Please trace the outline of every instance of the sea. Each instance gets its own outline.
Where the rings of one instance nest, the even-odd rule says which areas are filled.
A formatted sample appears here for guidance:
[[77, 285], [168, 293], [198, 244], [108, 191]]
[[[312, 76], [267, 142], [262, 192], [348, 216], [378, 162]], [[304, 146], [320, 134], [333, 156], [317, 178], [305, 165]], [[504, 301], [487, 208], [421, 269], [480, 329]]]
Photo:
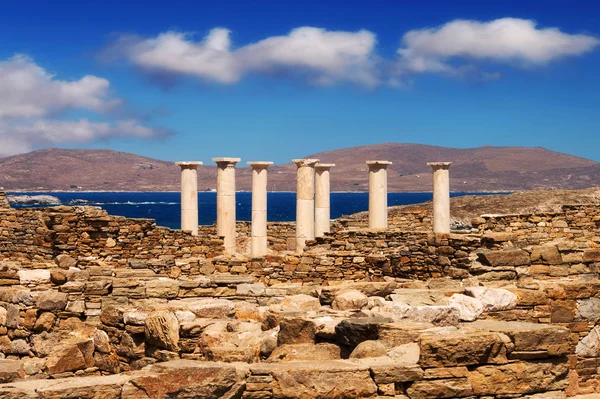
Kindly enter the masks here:
[[[156, 220], [157, 225], [173, 228], [180, 228], [180, 192], [25, 192], [13, 193], [9, 192], [8, 195], [51, 195], [60, 199], [63, 205], [82, 205], [97, 206], [106, 210], [109, 214], [123, 216], [131, 218], [151, 218]], [[267, 196], [267, 213], [268, 221], [295, 221], [295, 205], [296, 194], [292, 192], [269, 192]], [[368, 210], [368, 193], [360, 193], [336, 192], [331, 194], [330, 201], [332, 219], [362, 211]], [[199, 225], [212, 225], [216, 220], [216, 192], [198, 192]], [[432, 192], [390, 192], [388, 196], [388, 206], [414, 204], [432, 200]], [[236, 210], [237, 220], [246, 221], [251, 221], [251, 192], [238, 192], [236, 196], [237, 204]], [[498, 194], [498, 193], [464, 192], [451, 192], [451, 197], [470, 195]], [[11, 205], [16, 208], [46, 206], [48, 205]]]

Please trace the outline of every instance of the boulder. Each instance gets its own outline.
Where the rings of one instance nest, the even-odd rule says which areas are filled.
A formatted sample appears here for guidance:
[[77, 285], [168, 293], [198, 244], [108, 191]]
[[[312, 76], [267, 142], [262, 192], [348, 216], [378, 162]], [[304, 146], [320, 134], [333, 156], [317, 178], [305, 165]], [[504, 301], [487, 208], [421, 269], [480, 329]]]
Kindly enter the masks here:
[[344, 291], [337, 295], [336, 296], [332, 304], [332, 308], [336, 310], [359, 310], [366, 306], [368, 302], [368, 297], [361, 292], [357, 290], [350, 290], [348, 291]]
[[341, 359], [341, 353], [340, 348], [336, 345], [328, 343], [320, 343], [318, 344], [286, 344], [276, 347], [267, 360], [267, 362], [305, 361], [318, 361], [337, 360]]
[[179, 350], [179, 322], [176, 316], [171, 312], [163, 310], [153, 312], [145, 319], [145, 335], [148, 342], [165, 349], [175, 352]]
[[377, 340], [368, 340], [360, 343], [355, 348], [350, 355], [349, 358], [353, 359], [354, 358], [358, 359], [367, 358], [372, 358], [377, 357], [386, 356], [388, 352], [388, 347], [383, 343]]
[[448, 301], [449, 306], [457, 308], [459, 312], [459, 320], [464, 321], [473, 321], [477, 319], [481, 314], [484, 310], [484, 306], [482, 301], [478, 299], [468, 296], [461, 294], [453, 294]]
[[518, 299], [515, 294], [505, 289], [484, 287], [480, 286], [476, 286], [474, 287], [469, 287], [465, 288], [466, 294], [481, 301], [483, 304], [485, 311], [497, 311], [514, 309], [518, 303]]

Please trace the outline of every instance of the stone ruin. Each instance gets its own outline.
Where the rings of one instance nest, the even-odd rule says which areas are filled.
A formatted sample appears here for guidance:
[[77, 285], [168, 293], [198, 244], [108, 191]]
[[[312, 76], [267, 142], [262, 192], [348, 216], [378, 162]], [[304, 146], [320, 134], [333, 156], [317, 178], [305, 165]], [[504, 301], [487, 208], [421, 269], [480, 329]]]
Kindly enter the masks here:
[[[557, 213], [483, 216], [473, 219], [471, 231], [441, 232], [440, 213], [449, 220], [446, 197], [438, 192], [433, 211], [396, 212], [388, 218], [386, 208], [370, 207], [369, 218], [347, 217], [319, 225], [318, 234], [292, 223], [271, 223], [261, 230], [265, 217], [260, 211], [252, 224], [234, 221], [232, 241], [229, 215], [222, 215], [215, 226], [198, 226], [186, 220], [185, 231], [157, 227], [153, 220], [112, 216], [97, 207], [9, 208], [0, 193], [0, 398], [231, 398], [257, 399], [270, 398], [592, 398], [600, 396], [600, 208], [588, 205], [566, 205]], [[302, 170], [303, 194], [298, 193], [300, 219], [329, 213], [322, 191], [311, 204], [310, 174]], [[182, 164], [182, 217], [197, 218], [197, 203], [183, 198], [197, 163]], [[434, 180], [446, 191], [447, 164], [435, 163]], [[226, 181], [219, 209], [226, 209], [235, 186]], [[371, 179], [373, 190], [385, 190], [384, 174]], [[225, 176], [232, 174], [232, 159], [219, 159]], [[373, 175], [385, 170], [385, 163], [376, 160], [369, 165]], [[257, 176], [268, 169], [265, 162], [252, 165]], [[299, 171], [319, 164], [299, 159]], [[317, 182], [318, 190], [328, 189], [328, 184]], [[255, 186], [260, 197], [264, 179]], [[374, 205], [386, 195], [374, 194]]]

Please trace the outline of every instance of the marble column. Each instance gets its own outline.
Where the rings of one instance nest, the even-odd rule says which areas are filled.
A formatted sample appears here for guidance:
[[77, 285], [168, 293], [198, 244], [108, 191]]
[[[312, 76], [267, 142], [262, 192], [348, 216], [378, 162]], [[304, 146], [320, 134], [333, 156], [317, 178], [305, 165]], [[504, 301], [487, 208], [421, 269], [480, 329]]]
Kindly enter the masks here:
[[251, 255], [257, 257], [261, 257], [267, 254], [267, 172], [268, 166], [273, 164], [273, 162], [246, 162], [252, 167], [252, 212], [251, 235]]
[[314, 168], [319, 159], [296, 159], [292, 161], [297, 165], [297, 193], [296, 216], [296, 252], [302, 253], [304, 249], [306, 240], [314, 239], [314, 222], [315, 218], [314, 195]]
[[217, 165], [217, 235], [224, 237], [224, 245], [226, 253], [231, 254], [236, 252], [236, 202], [235, 179], [235, 164], [240, 161], [240, 158], [214, 158], [212, 159]]
[[452, 163], [450, 162], [431, 162], [427, 164], [432, 167], [433, 171], [433, 233], [450, 234], [450, 196], [449, 173], [449, 168]]
[[198, 235], [198, 196], [197, 173], [197, 166], [202, 164], [202, 162], [177, 162], [175, 163], [181, 167], [181, 229], [185, 231], [190, 231], [194, 235]]
[[317, 163], [315, 166], [315, 237], [322, 237], [326, 233], [330, 233], [330, 168], [335, 166], [335, 164], [327, 164]]
[[376, 229], [386, 229], [388, 225], [387, 214], [387, 167], [393, 163], [389, 161], [374, 160], [365, 162], [369, 168], [369, 228]]

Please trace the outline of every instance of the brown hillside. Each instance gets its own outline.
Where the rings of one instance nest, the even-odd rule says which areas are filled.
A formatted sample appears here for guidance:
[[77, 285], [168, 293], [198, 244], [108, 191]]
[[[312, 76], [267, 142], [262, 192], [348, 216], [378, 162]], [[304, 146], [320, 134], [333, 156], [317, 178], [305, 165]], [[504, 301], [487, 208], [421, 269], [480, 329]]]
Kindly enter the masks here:
[[[368, 174], [365, 161], [371, 159], [392, 160], [388, 175], [390, 191], [431, 191], [431, 169], [425, 164], [429, 161], [454, 161], [451, 170], [451, 190], [456, 191], [555, 189], [575, 189], [600, 186], [600, 164], [593, 161], [540, 148], [510, 147], [483, 147], [468, 149], [460, 149], [414, 144], [385, 143], [376, 145], [349, 148], [324, 152], [307, 156], [336, 164], [331, 173], [333, 191], [366, 191], [368, 186]], [[46, 149], [0, 159], [0, 186], [7, 190], [67, 190], [79, 187], [84, 190], [110, 190], [155, 191], [179, 190], [179, 167], [170, 162], [109, 150], [85, 150]], [[276, 191], [295, 191], [295, 164], [274, 165], [269, 170], [269, 189]], [[216, 169], [209, 160], [204, 160], [207, 165], [199, 168], [199, 189], [204, 190], [216, 188]], [[251, 187], [251, 173], [243, 159], [238, 169], [237, 189], [248, 191]]]

